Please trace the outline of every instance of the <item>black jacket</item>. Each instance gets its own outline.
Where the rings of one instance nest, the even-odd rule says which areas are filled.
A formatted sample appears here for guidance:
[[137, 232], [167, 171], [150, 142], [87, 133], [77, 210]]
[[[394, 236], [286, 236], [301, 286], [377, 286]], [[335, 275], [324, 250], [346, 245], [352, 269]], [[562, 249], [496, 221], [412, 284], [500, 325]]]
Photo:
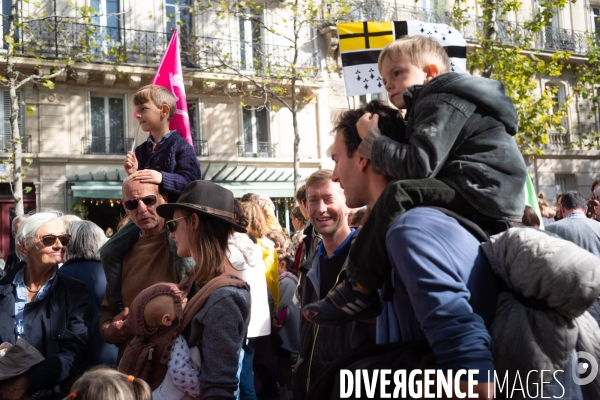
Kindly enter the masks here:
[[371, 157], [374, 171], [390, 175], [402, 180], [411, 179], [436, 178], [442, 180], [451, 186], [480, 213], [494, 219], [507, 218], [514, 221], [522, 220], [525, 195], [526, 166], [513, 136], [517, 133], [518, 119], [516, 111], [501, 82], [465, 74], [447, 73], [439, 76], [424, 85], [410, 86], [403, 95], [407, 108], [406, 137], [409, 143], [401, 143], [384, 136], [377, 137], [372, 144]]
[[[370, 323], [354, 322], [337, 327], [326, 327], [313, 325], [305, 319], [301, 317], [300, 332], [299, 359], [293, 370], [293, 400], [304, 400], [311, 383], [316, 381], [329, 364], [341, 356], [356, 348], [369, 343], [375, 343], [375, 332], [376, 324]], [[315, 247], [311, 257], [300, 268], [301, 275], [296, 293], [297, 298], [303, 307], [320, 299], [319, 262], [319, 253]], [[339, 274], [336, 285], [346, 277], [343, 269]], [[353, 238], [358, 234], [358, 229]], [[343, 263], [347, 265], [347, 260]]]
[[172, 203], [176, 202], [179, 196], [183, 191], [187, 185], [193, 181], [201, 179], [200, 165], [193, 147], [189, 145], [185, 139], [181, 137], [177, 131], [172, 131], [172, 134], [153, 152], [153, 146], [150, 142], [146, 141], [139, 145], [135, 150], [135, 154], [138, 161], [138, 170], [149, 169], [156, 170], [162, 174], [161, 192], [165, 190], [168, 194], [168, 202]]
[[[32, 383], [29, 394], [47, 388], [50, 392], [46, 398], [61, 398], [68, 395], [71, 382], [80, 373], [79, 368], [87, 355], [89, 330], [91, 324], [92, 312], [91, 300], [87, 288], [82, 282], [57, 273], [52, 283], [50, 291], [42, 300], [26, 304], [23, 316], [27, 342], [36, 348], [46, 359], [24, 373]], [[15, 331], [15, 299], [13, 281], [16, 274], [22, 268], [16, 268], [0, 281], [0, 342], [15, 343], [17, 338]]]
[[89, 351], [83, 366], [84, 370], [97, 365], [102, 365], [115, 366], [117, 358], [118, 348], [116, 345], [105, 342], [100, 335], [98, 320], [101, 310], [101, 305], [104, 299], [106, 291], [106, 277], [100, 261], [80, 259], [73, 259], [67, 261], [59, 270], [59, 274], [68, 276], [83, 282], [86, 286], [91, 296], [93, 314], [92, 319], [89, 336]]

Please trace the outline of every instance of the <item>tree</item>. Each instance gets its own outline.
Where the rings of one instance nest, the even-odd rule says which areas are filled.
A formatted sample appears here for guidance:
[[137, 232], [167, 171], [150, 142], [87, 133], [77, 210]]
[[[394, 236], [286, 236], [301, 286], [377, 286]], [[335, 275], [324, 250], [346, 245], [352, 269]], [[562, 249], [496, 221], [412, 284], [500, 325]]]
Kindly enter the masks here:
[[[294, 136], [294, 191], [300, 187], [300, 167], [299, 146], [301, 138], [298, 127], [298, 114], [312, 98], [310, 86], [321, 74], [320, 61], [314, 52], [306, 53], [302, 48], [313, 41], [315, 28], [332, 23], [349, 11], [344, 1], [322, 0], [317, 2], [302, 0], [259, 2], [240, 0], [228, 2], [204, 1], [198, 8], [200, 12], [211, 12], [223, 19], [232, 17], [249, 22], [252, 28], [244, 39], [235, 38], [253, 54], [241, 60], [232, 55], [231, 51], [208, 45], [199, 51], [206, 57], [219, 59], [218, 67], [212, 68], [212, 72], [223, 74], [221, 78], [229, 76], [228, 82], [232, 82], [232, 75], [248, 83], [239, 89], [243, 108], [259, 110], [272, 104], [274, 110], [283, 107], [290, 111], [292, 118], [292, 128]], [[259, 45], [264, 34], [277, 38], [282, 43], [279, 54], [273, 54], [270, 47]], [[250, 105], [248, 99], [258, 99], [261, 105], [257, 106]], [[271, 14], [269, 19], [262, 18], [266, 9]], [[213, 80], [204, 84], [214, 84]]]
[[[587, 39], [589, 50], [587, 54], [587, 62], [576, 67], [575, 75], [576, 85], [574, 89], [578, 97], [591, 103], [590, 112], [588, 116], [589, 119], [593, 118], [600, 110], [600, 48], [598, 45], [598, 36], [590, 34]], [[577, 147], [589, 149], [600, 149], [600, 133], [589, 131], [582, 135], [579, 141], [575, 141], [570, 144], [572, 148]]]
[[[90, 7], [78, 7], [69, 1], [63, 10], [58, 13], [55, 7], [51, 16], [47, 15], [46, 5], [27, 1], [11, 0], [10, 13], [4, 22], [8, 27], [4, 40], [6, 48], [6, 67], [3, 74], [0, 74], [0, 84], [5, 86], [8, 90], [10, 101], [11, 156], [8, 161], [9, 171], [5, 179], [9, 183], [15, 202], [15, 215], [23, 214], [23, 181], [25, 170], [22, 157], [22, 136], [19, 125], [21, 105], [25, 104], [28, 113], [32, 114], [36, 111], [34, 106], [28, 106], [18, 98], [17, 90], [29, 84], [40, 84], [50, 89], [54, 88], [53, 78], [68, 72], [75, 60], [90, 62], [97, 53], [98, 47], [92, 36], [96, 28], [90, 24], [92, 15], [99, 15]], [[56, 49], [60, 48], [61, 55], [50, 62], [43, 51], [47, 43], [36, 36], [40, 32], [50, 34], [53, 39]], [[118, 59], [120, 55], [118, 47], [105, 49]], [[27, 61], [34, 59], [38, 62], [37, 67], [32, 68]], [[77, 26], [76, 44], [71, 41], [74, 35], [70, 35]], [[32, 159], [25, 159], [27, 165], [31, 164]], [[64, 16], [70, 14], [77, 15], [74, 17]]]
[[[508, 95], [513, 101], [519, 117], [519, 132], [516, 139], [523, 154], [541, 154], [541, 145], [547, 144], [550, 132], [564, 132], [563, 120], [566, 116], [566, 104], [559, 105], [554, 97], [558, 88], [554, 86], [539, 88], [539, 76], [560, 77], [564, 69], [569, 67], [565, 62], [571, 57], [568, 51], [557, 51], [550, 54], [543, 54], [535, 47], [542, 40], [547, 40], [544, 35], [551, 34], [546, 28], [556, 12], [566, 6], [566, 0], [557, 0], [541, 1], [539, 9], [521, 25], [502, 19], [510, 12], [520, 12], [523, 3], [518, 0], [484, 0], [479, 3], [482, 10], [482, 20], [483, 30], [468, 57], [468, 64], [472, 72], [480, 71], [482, 76], [499, 80], [504, 83]], [[464, 4], [456, 3], [454, 10], [455, 21], [460, 26], [464, 26], [466, 22]]]
[[541, 1], [539, 9], [522, 23], [518, 24], [508, 19], [509, 13], [517, 13], [523, 19], [522, 4], [521, 0], [484, 0], [478, 1], [481, 17], [472, 17], [473, 0], [455, 0], [451, 10], [428, 10], [416, 9], [409, 13], [405, 9], [370, 1], [356, 2], [352, 15], [361, 15], [365, 19], [382, 21], [411, 19], [449, 24], [464, 34], [469, 44], [467, 59], [467, 65], [471, 73], [498, 80], [504, 83], [508, 95], [513, 101], [519, 117], [519, 132], [516, 139], [523, 154], [540, 154], [542, 145], [547, 144], [550, 133], [564, 131], [562, 123], [566, 115], [566, 104], [560, 105], [555, 101], [556, 87], [539, 88], [539, 77], [543, 76], [556, 77], [561, 75], [570, 56], [569, 51], [557, 51], [552, 54], [545, 54], [538, 50], [547, 32], [546, 25], [552, 19], [556, 11], [566, 6], [566, 0], [555, 0]]

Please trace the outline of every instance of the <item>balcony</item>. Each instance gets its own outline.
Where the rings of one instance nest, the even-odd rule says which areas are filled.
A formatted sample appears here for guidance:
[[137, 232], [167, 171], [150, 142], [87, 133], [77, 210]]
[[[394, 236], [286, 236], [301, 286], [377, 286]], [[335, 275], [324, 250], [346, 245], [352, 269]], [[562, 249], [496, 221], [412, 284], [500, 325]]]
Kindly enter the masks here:
[[133, 138], [82, 138], [82, 154], [93, 154], [116, 155], [125, 155], [130, 150], [133, 143]]
[[562, 148], [561, 149], [570, 144], [570, 136], [568, 133], [564, 132], [553, 132], [549, 134], [549, 139], [548, 144], [553, 147], [560, 148]]
[[[13, 151], [12, 135], [0, 135], [0, 152], [9, 153]], [[31, 141], [31, 135], [22, 135], [20, 136], [22, 152], [25, 153], [29, 153], [29, 144]]]
[[[448, 11], [414, 7], [383, 2], [374, 4], [370, 1], [356, 2], [354, 9], [345, 20], [359, 20], [388, 21], [415, 20], [433, 23], [444, 23], [452, 26], [452, 13]], [[589, 49], [587, 32], [548, 27], [537, 33], [528, 45], [532, 50], [551, 51], [565, 51], [580, 55], [586, 55]], [[509, 21], [499, 20], [497, 24], [497, 40], [506, 45], [521, 46], [527, 44], [523, 37], [527, 32], [523, 24]], [[472, 15], [466, 16], [467, 24], [459, 30], [469, 44], [474, 44], [484, 29], [484, 21], [479, 17]]]
[[[23, 56], [35, 56], [45, 58], [63, 58], [68, 55], [77, 60], [88, 62], [100, 62], [150, 66], [157, 66], [165, 51], [170, 35], [163, 32], [148, 31], [75, 23], [60, 17], [49, 17], [27, 23], [27, 30], [20, 32], [18, 36], [22, 38], [16, 48], [17, 53]], [[293, 61], [294, 48], [286, 46], [195, 36], [180, 36], [181, 54], [182, 64], [188, 67], [211, 71], [228, 72], [223, 66], [228, 65], [231, 71], [251, 72], [260, 75], [288, 75]], [[301, 68], [314, 78], [319, 78], [321, 69], [321, 55], [318, 49], [307, 49], [301, 48], [296, 65]], [[2, 15], [3, 21], [7, 17]]]
[[276, 152], [277, 144], [266, 142], [237, 142], [238, 153], [238, 157], [259, 157], [272, 158], [276, 157]]
[[193, 142], [196, 155], [199, 157], [208, 157], [209, 155], [208, 145], [208, 141], [202, 140], [194, 140]]

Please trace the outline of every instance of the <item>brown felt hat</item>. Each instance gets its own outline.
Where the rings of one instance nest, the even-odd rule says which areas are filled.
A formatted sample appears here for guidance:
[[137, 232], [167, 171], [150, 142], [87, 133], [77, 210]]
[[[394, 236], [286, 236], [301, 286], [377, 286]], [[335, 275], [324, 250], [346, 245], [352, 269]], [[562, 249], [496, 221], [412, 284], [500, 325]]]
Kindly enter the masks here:
[[234, 197], [231, 191], [209, 181], [202, 180], [198, 180], [190, 183], [184, 190], [176, 203], [165, 204], [158, 206], [156, 210], [159, 215], [168, 220], [172, 220], [175, 209], [179, 209], [206, 215], [218, 219], [231, 225], [238, 232], [245, 233], [246, 229], [235, 222], [234, 215]]

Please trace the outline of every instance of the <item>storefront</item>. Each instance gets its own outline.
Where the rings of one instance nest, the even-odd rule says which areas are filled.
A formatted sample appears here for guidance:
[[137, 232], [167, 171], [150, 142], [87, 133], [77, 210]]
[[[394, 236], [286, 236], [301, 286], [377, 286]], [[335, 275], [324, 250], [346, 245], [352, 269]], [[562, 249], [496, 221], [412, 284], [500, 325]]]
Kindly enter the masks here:
[[[293, 228], [291, 222], [291, 211], [294, 205], [293, 170], [289, 168], [261, 167], [250, 165], [231, 164], [225, 163], [216, 165], [209, 163], [203, 168], [203, 179], [209, 180], [231, 190], [236, 198], [240, 198], [247, 193], [254, 193], [269, 197], [274, 202], [276, 215], [282, 227], [291, 232]], [[96, 223], [104, 230], [111, 226], [114, 230], [125, 212], [121, 204], [122, 194], [121, 189], [122, 183], [121, 174], [112, 175], [104, 173], [100, 179], [95, 175], [90, 173], [84, 177], [67, 177], [66, 187], [67, 199], [67, 209], [72, 213]], [[303, 175], [308, 176], [312, 171], [308, 172], [303, 170]]]

